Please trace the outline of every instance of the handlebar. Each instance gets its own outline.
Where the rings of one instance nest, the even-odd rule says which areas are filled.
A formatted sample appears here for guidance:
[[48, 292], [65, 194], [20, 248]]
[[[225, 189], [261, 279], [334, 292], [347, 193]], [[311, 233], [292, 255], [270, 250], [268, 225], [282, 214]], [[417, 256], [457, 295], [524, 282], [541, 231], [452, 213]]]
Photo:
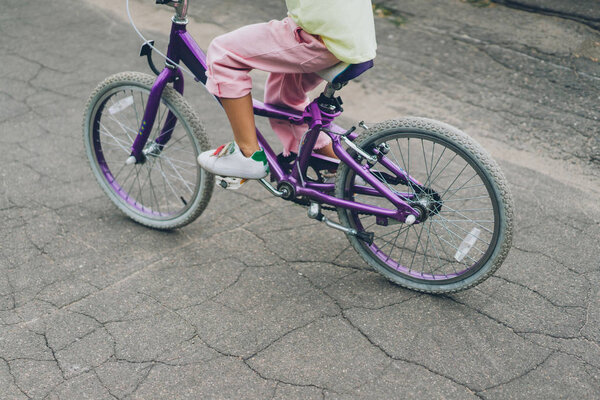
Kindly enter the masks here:
[[174, 7], [176, 12], [175, 16], [173, 18], [173, 22], [177, 23], [186, 24], [187, 20], [188, 0], [156, 0], [156, 4], [166, 5]]

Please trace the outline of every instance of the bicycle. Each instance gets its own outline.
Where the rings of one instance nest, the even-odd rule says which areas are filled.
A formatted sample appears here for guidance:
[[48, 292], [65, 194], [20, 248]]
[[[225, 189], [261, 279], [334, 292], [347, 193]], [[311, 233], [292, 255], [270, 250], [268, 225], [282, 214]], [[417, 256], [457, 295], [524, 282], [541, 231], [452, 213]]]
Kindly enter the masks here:
[[[320, 73], [327, 82], [325, 89], [303, 112], [276, 107], [253, 100], [254, 111], [257, 116], [280, 119], [309, 126], [297, 154], [286, 157], [275, 153], [257, 129], [259, 143], [266, 153], [271, 176], [259, 182], [274, 195], [308, 207], [308, 216], [346, 234], [352, 246], [367, 263], [388, 279], [406, 288], [429, 293], [457, 292], [480, 284], [498, 269], [510, 250], [512, 233], [512, 201], [506, 180], [495, 161], [471, 138], [456, 128], [431, 119], [410, 117], [387, 121], [368, 127], [363, 123], [346, 130], [332, 122], [342, 113], [341, 100], [334, 92], [373, 66], [373, 61], [355, 65], [339, 64]], [[140, 55], [147, 56], [149, 65], [158, 77], [135, 72], [120, 73], [103, 80], [91, 95], [84, 112], [83, 135], [86, 152], [97, 181], [114, 204], [133, 220], [155, 229], [176, 229], [194, 221], [206, 208], [215, 185], [215, 177], [198, 167], [196, 156], [210, 147], [203, 125], [183, 96], [184, 80], [181, 63], [185, 64], [197, 82], [206, 83], [206, 56], [186, 30], [188, 0], [156, 0], [157, 4], [175, 7], [164, 70], [158, 71], [152, 60], [153, 42], [145, 41]], [[319, 131], [330, 135], [337, 159], [329, 158], [312, 152]], [[323, 209], [337, 210], [339, 224], [324, 216]], [[218, 177], [218, 183], [224, 187], [240, 182]], [[327, 171], [336, 171], [334, 183], [325, 177]]]

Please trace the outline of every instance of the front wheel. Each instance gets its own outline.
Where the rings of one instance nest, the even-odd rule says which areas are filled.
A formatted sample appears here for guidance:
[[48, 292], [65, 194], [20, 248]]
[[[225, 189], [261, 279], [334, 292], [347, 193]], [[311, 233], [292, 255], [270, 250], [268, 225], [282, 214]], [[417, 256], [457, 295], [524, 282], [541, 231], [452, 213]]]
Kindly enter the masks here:
[[192, 109], [182, 96], [169, 86], [164, 89], [152, 132], [144, 150], [144, 162], [128, 166], [125, 162], [130, 155], [131, 147], [139, 129], [154, 77], [136, 72], [125, 72], [108, 77], [93, 92], [84, 111], [83, 126], [83, 139], [86, 153], [93, 173], [101, 187], [116, 206], [132, 219], [144, 225], [159, 229], [174, 229], [190, 223], [202, 213], [211, 197], [214, 184], [214, 177], [200, 168], [196, 161], [199, 152], [209, 149], [209, 145], [204, 128]]
[[[374, 239], [371, 245], [355, 236], [348, 235], [348, 240], [365, 261], [386, 277], [399, 285], [418, 291], [433, 293], [450, 293], [473, 287], [489, 277], [503, 262], [511, 246], [512, 224], [512, 200], [505, 178], [496, 163], [472, 138], [455, 128], [437, 121], [420, 118], [404, 118], [378, 124], [366, 131], [354, 141], [358, 146], [368, 151], [375, 148], [385, 149], [387, 158], [413, 179], [408, 180], [399, 178], [379, 163], [370, 168], [371, 173], [423, 215], [422, 219], [414, 225], [404, 224], [392, 219], [381, 218], [338, 207], [338, 216], [343, 225], [361, 231], [374, 232]], [[356, 179], [356, 172], [346, 165], [341, 165], [336, 178], [336, 197], [387, 208], [393, 205], [385, 198], [359, 186], [370, 186], [361, 179]]]

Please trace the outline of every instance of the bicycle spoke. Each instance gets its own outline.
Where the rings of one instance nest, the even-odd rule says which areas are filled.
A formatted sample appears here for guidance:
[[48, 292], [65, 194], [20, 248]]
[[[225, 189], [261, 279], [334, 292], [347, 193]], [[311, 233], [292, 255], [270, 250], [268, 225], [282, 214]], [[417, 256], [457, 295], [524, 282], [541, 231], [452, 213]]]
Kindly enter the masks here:
[[[463, 209], [462, 212], [468, 212], [487, 211], [493, 211], [493, 208], [489, 207], [488, 208], [484, 208], [468, 209]], [[440, 210], [439, 213], [457, 213], [457, 211], [453, 210]]]
[[[118, 145], [124, 150], [128, 153], [131, 151], [124, 146], [128, 144], [126, 141], [117, 138], [109, 132], [107, 128], [101, 123], [100, 122], [100, 126], [102, 129], [98, 132], [114, 140], [117, 145]], [[121, 144], [124, 143], [125, 145]], [[104, 129], [104, 131], [101, 130]]]
[[[423, 251], [424, 264], [423, 268], [425, 268], [425, 265], [428, 265], [431, 273], [431, 276], [434, 277], [433, 268], [431, 265], [431, 263], [428, 259], [427, 255], [428, 253], [430, 235], [429, 237], [429, 231], [427, 231], [427, 236], [425, 248], [423, 248], [423, 244], [421, 244], [421, 248]], [[422, 233], [424, 229], [425, 231], [425, 225], [421, 223], [421, 231]], [[423, 271], [421, 274], [423, 275]]]
[[[135, 100], [133, 103], [134, 107], [134, 109], [136, 117], [136, 126], [140, 127], [140, 121], [137, 109], [137, 106]], [[134, 95], [133, 90], [130, 90], [131, 94], [131, 97], [134, 98]], [[143, 109], [142, 110], [143, 112]]]
[[[114, 99], [111, 96], [110, 101], [112, 102], [113, 106], [117, 106], [118, 108], [118, 103], [115, 103]], [[133, 141], [133, 139], [125, 132], [127, 135], [130, 141]], [[122, 115], [123, 115], [122, 110], [118, 110], [118, 112]], [[110, 112], [110, 110], [109, 109], [109, 114], [113, 115], [114, 114]], [[126, 117], [125, 117], [128, 121], [130, 119]], [[124, 98], [119, 101], [126, 99]], [[139, 128], [139, 125], [135, 125], [138, 126]], [[122, 93], [125, 94], [125, 92]]]
[[[423, 228], [421, 224], [421, 229], [418, 236], [417, 241], [417, 245], [415, 246], [415, 250], [418, 248], [421, 238], [423, 232]], [[416, 252], [417, 251], [413, 252], [413, 255], [409, 269], [409, 274], [413, 267], [415, 256], [416, 256]]]
[[[445, 242], [446, 244], [452, 248], [457, 251], [459, 251], [459, 248], [454, 245], [455, 244], [448, 241], [442, 236], [438, 236], [438, 238]], [[456, 235], [456, 234], [443, 225], [441, 227], [445, 229], [450, 233]], [[474, 262], [472, 263], [477, 263], [477, 261], [467, 254], [464, 256], [469, 258]], [[461, 238], [459, 237], [458, 237], [459, 239]]]
[[[436, 161], [435, 165], [431, 168], [430, 174], [427, 179], [425, 185], [426, 186], [430, 187], [432, 184], [432, 179], [433, 174], [439, 163], [442, 159], [447, 149], [448, 148], [444, 147], [440, 155]], [[435, 148], [435, 144], [434, 142], [434, 146]]]
[[[156, 210], [159, 214], [163, 214], [162, 213], [160, 209], [160, 202], [159, 202], [155, 192], [154, 186], [152, 182], [152, 176], [151, 178], [152, 169], [149, 168], [148, 171], [148, 179], [151, 191], [155, 201], [156, 206]], [[153, 162], [156, 163], [156, 161]]]
[[396, 242], [400, 235], [402, 231], [403, 230], [398, 230], [398, 234], [396, 236], [392, 245], [391, 246], [391, 250], [386, 261], [390, 259], [392, 253], [395, 247]]
[[[454, 236], [459, 240], [462, 240], [463, 238], [455, 232], [448, 228], [443, 222], [439, 221], [431, 221], [436, 223], [441, 224], [444, 229], [449, 233]], [[471, 249], [475, 249], [481, 253], [481, 254], [485, 254], [486, 253], [477, 247], [478, 246], [473, 245]], [[481, 242], [485, 243], [488, 245], [490, 244], [483, 241]], [[470, 232], [465, 231], [465, 233], [471, 234], [470, 233]], [[458, 250], [458, 247], [455, 248]]]
[[[454, 210], [450, 208], [451, 211], [455, 211], [456, 214], [465, 218], [465, 222], [473, 222], [474, 224], [488, 232], [488, 233], [493, 234], [493, 231], [492, 231], [488, 228], [470, 219], [459, 211], [455, 210]], [[442, 219], [446, 219], [446, 218], [438, 214], [438, 217]]]
[[136, 165], [136, 180], [138, 185], [139, 191], [139, 198], [137, 202], [139, 204], [143, 206], [145, 203], [142, 196], [143, 192], [143, 187], [141, 182], [140, 173], [143, 167], [143, 163], [141, 166], [140, 164], [138, 168]]
[[[126, 152], [126, 154], [129, 154], [129, 152], [124, 146], [116, 144], [110, 143], [104, 143], [104, 146], [108, 146], [113, 148], [117, 148]], [[106, 136], [108, 136], [107, 134]]]
[[171, 166], [171, 167], [175, 172], [180, 180], [193, 195], [194, 192], [189, 185], [193, 185], [192, 184], [191, 182], [187, 182], [181, 175], [178, 169], [167, 159], [164, 160]]
[[444, 253], [444, 255], [448, 260], [450, 266], [451, 264], [454, 273], [458, 275], [458, 273], [455, 267], [455, 263], [453, 261], [453, 257], [448, 255], [446, 249], [446, 247], [442, 244], [440, 235], [438, 233], [433, 224], [430, 224], [430, 228], [434, 231], [436, 239], [437, 239], [439, 244], [440, 244], [440, 247]]
[[459, 154], [455, 153], [454, 154], [452, 157], [446, 164], [438, 173], [429, 183], [430, 188], [437, 180], [440, 176], [446, 169], [454, 160], [458, 155]]
[[[449, 196], [443, 198], [446, 200], [450, 198], [458, 192], [458, 191], [467, 189], [471, 189], [477, 187], [485, 187], [485, 184], [481, 183], [483, 184], [477, 184], [468, 186], [460, 187], [457, 189], [452, 189], [447, 191], [454, 193]], [[474, 175], [474, 177], [476, 176], [478, 175]]]
[[[465, 185], [470, 182], [473, 178], [478, 177], [478, 175], [476, 172], [474, 175], [462, 184], [459, 188], [455, 189], [449, 189], [451, 188], [453, 183], [449, 185], [445, 192], [440, 196], [445, 199], [449, 199], [465, 186]], [[452, 195], [446, 196], [446, 195], [449, 191], [454, 193], [450, 194]], [[484, 186], [486, 185], [481, 184]], [[458, 175], [457, 178], [458, 180]]]
[[[163, 195], [167, 209], [167, 213], [170, 213], [169, 203], [167, 195], [168, 192], [167, 187], [167, 181], [164, 176], [161, 173], [163, 185]], [[163, 168], [162, 164], [162, 160], [158, 159], [159, 168], [159, 173], [161, 172]]]
[[112, 116], [109, 115], [108, 117], [120, 127], [128, 137], [131, 141], [133, 144], [133, 139], [129, 136], [128, 131], [134, 134], [134, 138], [138, 133], [137, 134], [137, 130], [133, 130], [133, 129], [125, 125]]
[[392, 234], [397, 232], [397, 231], [404, 230], [408, 230], [410, 227], [410, 225], [407, 225], [400, 228], [396, 231], [393, 231], [386, 233], [382, 235], [377, 236], [380, 237], [385, 237]]
[[[435, 271], [440, 270], [443, 266], [443, 264], [438, 251], [433, 240], [432, 239], [431, 244], [431, 245], [433, 249], [438, 260], [439, 265], [437, 269], [431, 271], [431, 275], [435, 275]], [[428, 225], [427, 223], [427, 229], [428, 237], [427, 239], [429, 244], [429, 242], [431, 234], [431, 222], [429, 221]], [[447, 277], [447, 274], [444, 275]]]
[[401, 252], [399, 258], [398, 256], [398, 261], [401, 262], [404, 251], [406, 247], [406, 243], [409, 235], [408, 236], [408, 231], [403, 242], [403, 243]]
[[128, 164], [123, 163], [119, 170], [118, 171], [116, 175], [113, 175], [113, 181], [116, 180], [122, 171], [127, 165]]
[[487, 195], [480, 195], [482, 196], [477, 196], [465, 198], [453, 199], [449, 200], [445, 200], [444, 199], [443, 204], [450, 202], [464, 201], [480, 199], [489, 199], [489, 196]]
[[180, 160], [176, 160], [169, 157], [164, 156], [163, 154], [160, 154], [155, 157], [165, 160], [169, 160], [171, 163], [176, 164], [182, 164], [194, 167], [196, 167], [197, 163], [195, 162], [188, 162]]
[[428, 174], [427, 173], [427, 178], [425, 182], [425, 186], [427, 186], [429, 182], [431, 176], [433, 172], [434, 166], [433, 167], [433, 162], [435, 151], [435, 141], [432, 146], [431, 157], [430, 164], [429, 164], [431, 168]]
[[425, 153], [424, 142], [423, 144], [423, 139], [421, 139], [421, 145], [423, 156], [423, 158], [425, 166], [425, 170], [426, 176], [429, 176], [430, 172], [429, 173], [427, 162], [427, 158]]
[[[136, 168], [132, 167], [129, 172], [125, 179], [121, 182], [123, 182], [120, 186], [123, 188], [124, 185], [135, 170], [135, 169]], [[127, 195], [126, 199], [129, 199], [130, 197], [130, 191], [126, 191]]]
[[[159, 174], [160, 172], [163, 177], [163, 180], [168, 186], [171, 190], [175, 197], [175, 198], [179, 198], [179, 196], [178, 194], [172, 186], [168, 179], [166, 177], [162, 167], [159, 170], [158, 168]], [[162, 166], [162, 163], [161, 164]]]

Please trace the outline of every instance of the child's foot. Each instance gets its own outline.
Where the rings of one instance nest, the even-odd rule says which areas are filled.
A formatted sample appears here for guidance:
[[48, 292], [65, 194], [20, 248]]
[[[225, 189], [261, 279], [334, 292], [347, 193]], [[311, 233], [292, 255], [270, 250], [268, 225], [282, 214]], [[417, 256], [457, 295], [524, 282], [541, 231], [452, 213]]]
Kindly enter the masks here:
[[251, 179], [260, 179], [266, 177], [269, 171], [265, 153], [262, 149], [253, 153], [251, 157], [245, 157], [235, 142], [230, 142], [215, 149], [203, 152], [198, 157], [198, 162], [200, 166], [209, 172], [218, 175], [226, 177], [233, 177]]

